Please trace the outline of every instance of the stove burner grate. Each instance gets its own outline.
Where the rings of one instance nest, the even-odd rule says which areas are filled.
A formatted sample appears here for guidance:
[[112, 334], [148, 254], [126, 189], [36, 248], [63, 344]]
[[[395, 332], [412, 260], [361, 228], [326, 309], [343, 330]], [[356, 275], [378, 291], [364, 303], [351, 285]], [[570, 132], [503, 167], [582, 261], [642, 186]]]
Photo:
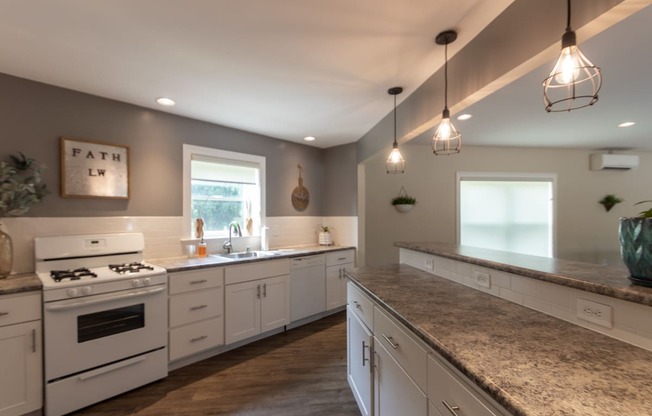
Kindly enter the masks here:
[[72, 270], [54, 270], [50, 271], [50, 275], [54, 280], [56, 282], [61, 282], [63, 279], [78, 280], [85, 276], [89, 276], [93, 278], [97, 278], [97, 274], [92, 272], [87, 268], [79, 268]]
[[154, 270], [154, 268], [139, 262], [131, 262], [133, 263], [117, 264], [108, 264], [109, 269], [119, 274], [136, 273], [140, 272], [142, 270]]

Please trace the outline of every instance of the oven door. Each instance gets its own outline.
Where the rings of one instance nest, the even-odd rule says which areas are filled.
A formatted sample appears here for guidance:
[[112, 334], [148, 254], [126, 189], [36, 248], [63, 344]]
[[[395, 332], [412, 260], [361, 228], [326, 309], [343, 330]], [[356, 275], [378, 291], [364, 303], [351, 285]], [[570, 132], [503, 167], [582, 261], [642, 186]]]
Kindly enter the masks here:
[[167, 291], [165, 285], [160, 285], [81, 298], [45, 303], [44, 310], [45, 373], [47, 382], [66, 376], [159, 348], [167, 346]]

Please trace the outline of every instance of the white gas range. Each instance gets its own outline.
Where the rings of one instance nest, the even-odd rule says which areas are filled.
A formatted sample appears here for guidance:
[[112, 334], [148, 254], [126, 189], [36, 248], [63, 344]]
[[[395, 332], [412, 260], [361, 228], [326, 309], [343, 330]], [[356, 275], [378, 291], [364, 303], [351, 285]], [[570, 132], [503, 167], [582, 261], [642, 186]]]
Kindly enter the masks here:
[[36, 272], [43, 285], [43, 300], [45, 359], [45, 411], [48, 416], [62, 415], [167, 376], [167, 274], [165, 269], [141, 262], [145, 239], [141, 233], [84, 235], [35, 238]]

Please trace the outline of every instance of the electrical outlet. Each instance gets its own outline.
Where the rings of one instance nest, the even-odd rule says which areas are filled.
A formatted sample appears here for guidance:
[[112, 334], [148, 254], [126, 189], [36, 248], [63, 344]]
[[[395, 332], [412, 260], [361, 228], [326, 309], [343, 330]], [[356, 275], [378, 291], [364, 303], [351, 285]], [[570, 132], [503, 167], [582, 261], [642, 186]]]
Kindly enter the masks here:
[[434, 270], [434, 259], [430, 258], [426, 258], [424, 262], [425, 269]]
[[577, 300], [577, 316], [581, 319], [603, 326], [609, 328], [613, 328], [612, 315], [612, 307], [610, 306], [579, 298]]
[[473, 278], [478, 286], [480, 286], [489, 289], [491, 286], [491, 277], [489, 273], [488, 273], [475, 270], [473, 272]]

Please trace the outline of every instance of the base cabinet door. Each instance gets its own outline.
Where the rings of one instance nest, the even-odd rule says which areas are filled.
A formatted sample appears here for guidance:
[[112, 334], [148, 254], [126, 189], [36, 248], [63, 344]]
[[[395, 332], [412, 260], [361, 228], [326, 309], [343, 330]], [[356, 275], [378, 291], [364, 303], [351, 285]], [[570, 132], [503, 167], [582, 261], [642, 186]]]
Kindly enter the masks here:
[[289, 274], [265, 279], [260, 281], [261, 289], [261, 295], [260, 299], [261, 307], [260, 311], [261, 315], [261, 332], [265, 332], [277, 328], [281, 327], [290, 323], [290, 287]]
[[345, 265], [340, 265], [336, 266], [331, 266], [326, 268], [326, 310], [334, 309], [345, 305], [347, 299], [346, 290], [347, 284], [344, 272], [346, 269]]
[[0, 416], [16, 416], [34, 411], [42, 407], [42, 390], [43, 378], [42, 374], [41, 321], [34, 321], [24, 323], [0, 327]]
[[261, 333], [260, 308], [260, 303], [261, 289], [259, 281], [252, 281], [225, 286], [225, 343], [229, 344]]
[[371, 359], [373, 336], [369, 330], [351, 310], [347, 309], [347, 379], [362, 415], [367, 416], [372, 416], [373, 370]]
[[405, 372], [400, 366], [390, 355], [378, 339], [374, 338], [374, 346], [375, 350], [374, 363], [375, 367], [374, 390], [374, 416], [394, 416], [399, 415], [428, 416], [428, 401], [426, 396]]

